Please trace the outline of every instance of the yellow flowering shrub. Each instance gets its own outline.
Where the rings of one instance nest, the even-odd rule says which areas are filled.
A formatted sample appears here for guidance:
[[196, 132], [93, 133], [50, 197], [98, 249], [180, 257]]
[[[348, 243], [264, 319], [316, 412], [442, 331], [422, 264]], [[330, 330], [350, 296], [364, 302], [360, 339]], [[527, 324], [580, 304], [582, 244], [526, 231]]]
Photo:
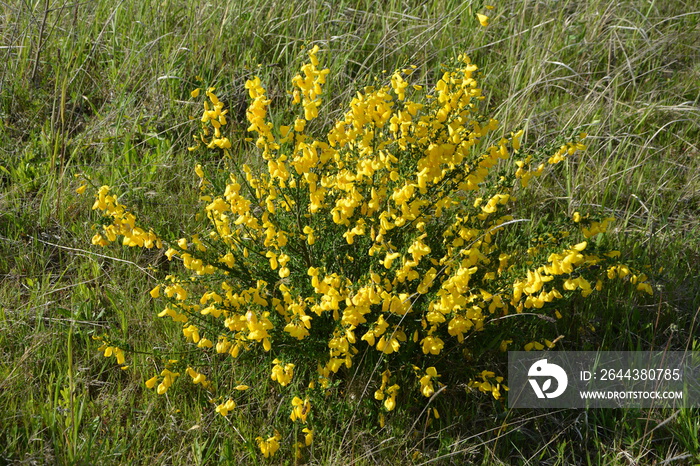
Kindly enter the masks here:
[[[495, 323], [509, 339], [501, 342], [500, 349], [541, 349], [554, 344], [538, 335], [508, 334], [506, 315], [530, 311], [558, 319], [563, 305], [574, 296], [587, 297], [601, 290], [611, 280], [626, 280], [642, 292], [652, 293], [646, 276], [619, 262], [620, 252], [606, 250], [595, 238], [609, 229], [612, 219], [580, 215], [562, 216], [558, 224], [537, 225], [517, 216], [517, 198], [526, 194], [530, 182], [585, 148], [581, 138], [549, 154], [521, 155], [522, 130], [497, 137], [499, 122], [482, 114], [478, 103], [483, 99], [477, 80], [477, 66], [464, 56], [442, 74], [431, 92], [411, 83], [412, 68], [396, 71], [385, 85], [364, 88], [352, 99], [347, 110], [322, 138], [306, 130], [320, 115], [324, 85], [330, 70], [321, 68], [315, 46], [300, 73], [292, 79], [291, 98], [300, 115], [285, 124], [276, 124], [264, 86], [258, 77], [245, 83], [251, 102], [246, 114], [256, 153], [244, 164], [235, 159], [225, 130], [227, 110], [211, 88], [206, 90], [201, 126], [191, 150], [221, 151], [231, 167], [224, 180], [197, 164], [203, 224], [188, 236], [168, 239], [137, 225], [136, 219], [106, 185], [98, 189], [94, 208], [108, 218], [92, 242], [102, 246], [121, 237], [124, 245], [163, 248], [168, 259], [179, 263], [183, 273], [169, 275], [150, 294], [162, 303], [160, 317], [171, 317], [189, 343], [206, 355], [200, 363], [217, 353], [233, 360], [246, 352], [270, 355], [269, 377], [283, 389], [293, 383], [300, 367], [316, 371], [313, 380], [298, 381], [325, 390], [342, 371], [363, 360], [368, 374], [375, 374], [374, 398], [389, 412], [410, 392], [430, 399], [447, 380], [440, 371], [456, 363], [469, 366], [468, 386], [500, 398], [506, 389], [503, 377], [464, 357], [476, 349], [477, 335]], [[308, 397], [291, 389], [290, 420], [306, 424], [312, 404]], [[146, 383], [162, 395], [180, 374], [167, 368]], [[185, 370], [193, 383], [211, 389], [213, 366]], [[265, 457], [278, 451], [279, 433], [256, 440]], [[223, 415], [237, 408], [232, 387], [215, 410]], [[307, 446], [313, 436], [305, 429]]]

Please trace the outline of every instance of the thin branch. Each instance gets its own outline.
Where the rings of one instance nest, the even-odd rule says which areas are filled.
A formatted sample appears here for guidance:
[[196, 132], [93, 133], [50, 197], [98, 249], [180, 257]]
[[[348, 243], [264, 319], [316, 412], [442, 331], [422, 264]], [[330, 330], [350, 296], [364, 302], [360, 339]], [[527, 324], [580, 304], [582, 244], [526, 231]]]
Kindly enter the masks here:
[[64, 246], [49, 242], [30, 236], [31, 239], [50, 246], [69, 251], [77, 253], [79, 255], [88, 256], [94, 256], [112, 260], [114, 261], [126, 263], [134, 266], [154, 280], [158, 279], [153, 275], [146, 269], [135, 263], [131, 261], [114, 257], [101, 254], [81, 249]]

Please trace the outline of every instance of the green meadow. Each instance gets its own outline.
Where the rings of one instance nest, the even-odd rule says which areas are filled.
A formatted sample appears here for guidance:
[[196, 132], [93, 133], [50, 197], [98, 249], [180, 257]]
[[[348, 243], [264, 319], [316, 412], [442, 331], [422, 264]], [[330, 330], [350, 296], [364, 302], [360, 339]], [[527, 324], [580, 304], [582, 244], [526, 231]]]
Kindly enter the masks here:
[[[416, 65], [412, 80], [430, 90], [456, 56], [466, 53], [479, 68], [483, 113], [499, 121], [496, 138], [523, 129], [522, 152], [553, 154], [559, 146], [585, 131], [587, 149], [559, 164], [549, 177], [533, 178], [518, 207], [533, 229], [593, 208], [615, 218], [604, 243], [648, 275], [653, 295], [639, 293], [620, 282], [587, 299], [568, 300], [561, 320], [531, 315], [502, 319], [509, 331], [557, 341], [553, 350], [700, 351], [700, 9], [693, 1], [511, 0], [492, 3], [423, 0], [239, 1], [164, 0], [120, 1], [13, 0], [0, 3], [0, 434], [0, 464], [481, 464], [619, 464], [700, 464], [700, 409], [611, 409], [509, 410], [504, 396], [498, 399], [469, 385], [470, 377], [451, 383], [421, 406], [401, 405], [387, 413], [373, 395], [380, 386], [351, 371], [339, 371], [329, 395], [313, 401], [313, 443], [294, 453], [304, 425], [290, 422], [288, 392], [268, 377], [272, 356], [241, 356], [230, 383], [263, 380], [241, 393], [234, 410], [222, 417], [215, 407], [227, 399], [193, 384], [185, 374], [162, 396], [144, 383], [163, 369], [162, 362], [197, 350], [183, 338], [183, 325], [157, 316], [164, 309], [149, 293], [178, 267], [161, 250], [92, 245], [102, 217], [93, 209], [94, 193], [77, 194], [87, 177], [97, 186], [109, 185], [146, 225], [171, 238], [180, 238], [201, 224], [197, 164], [225, 180], [229, 163], [261, 165], [260, 153], [247, 130], [248, 80], [258, 75], [279, 120], [294, 114], [288, 92], [311, 47], [318, 46], [321, 66], [330, 69], [319, 115], [307, 132], [325, 135], [344, 114], [351, 99], [368, 86], [387, 85], [394, 70]], [[188, 150], [200, 128], [203, 100], [192, 98], [191, 91], [212, 86], [227, 109], [230, 161], [214, 151]], [[499, 331], [483, 351], [463, 357], [464, 373], [475, 377], [485, 368], [506, 376], [507, 353], [499, 350]], [[125, 369], [97, 349], [104, 334], [126, 351]], [[265, 459], [255, 438], [272, 436], [278, 428], [280, 451]], [[502, 242], [516, 244], [529, 226], [504, 232]], [[202, 372], [223, 364], [213, 353]], [[477, 13], [489, 16], [487, 27], [478, 23]], [[296, 368], [303, 375], [317, 368]]]

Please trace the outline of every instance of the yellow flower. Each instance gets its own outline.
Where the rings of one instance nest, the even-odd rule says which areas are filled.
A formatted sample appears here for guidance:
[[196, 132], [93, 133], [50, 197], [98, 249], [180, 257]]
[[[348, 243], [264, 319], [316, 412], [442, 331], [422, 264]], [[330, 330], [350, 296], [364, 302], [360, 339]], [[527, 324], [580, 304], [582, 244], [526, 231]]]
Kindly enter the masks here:
[[190, 367], [188, 367], [186, 371], [187, 374], [193, 379], [193, 383], [196, 384], [200, 384], [206, 388], [209, 384], [205, 375], [200, 373], [199, 373]]
[[236, 403], [231, 399], [228, 399], [226, 402], [221, 404], [216, 407], [215, 411], [223, 416], [225, 416], [236, 407]]
[[536, 341], [534, 341], [525, 345], [524, 348], [525, 351], [530, 351], [534, 349], [538, 351], [540, 351], [544, 349], [544, 345]]
[[159, 377], [155, 376], [145, 382], [146, 387], [150, 389], [154, 388], [154, 387], [158, 380], [158, 378]]
[[425, 397], [431, 397], [434, 393], [434, 388], [432, 383], [432, 379], [439, 377], [435, 368], [436, 367], [430, 367], [426, 370], [426, 374], [420, 378], [421, 392]]
[[266, 440], [261, 437], [256, 437], [256, 442], [257, 442], [262, 454], [266, 458], [273, 456], [278, 451], [280, 447], [279, 442], [281, 439], [281, 435], [276, 431], [274, 436], [270, 437]]
[[181, 374], [173, 372], [168, 369], [164, 369], [160, 374], [163, 378], [161, 382], [157, 388], [157, 394], [161, 395], [165, 394], [174, 381], [174, 379]]
[[391, 354], [399, 351], [400, 347], [399, 341], [406, 341], [406, 334], [402, 331], [398, 330], [392, 335], [385, 335], [381, 337], [376, 346], [377, 350], [382, 352], [385, 354]]
[[87, 185], [82, 185], [76, 189], [76, 193], [79, 194], [83, 194], [87, 188]]
[[483, 370], [479, 376], [482, 380], [473, 380], [469, 382], [468, 387], [477, 388], [482, 392], [490, 392], [495, 399], [499, 399], [501, 396], [501, 389], [508, 391], [508, 387], [500, 384], [503, 382], [503, 377], [499, 376], [497, 377], [493, 371]]
[[286, 364], [282, 366], [279, 360], [276, 359], [272, 362], [276, 365], [272, 367], [271, 375], [271, 379], [278, 382], [280, 385], [285, 386], [289, 384], [293, 378], [295, 365], [291, 363]]
[[480, 24], [484, 27], [488, 26], [489, 22], [489, 18], [486, 16], [482, 14], [476, 14], [477, 18]]
[[311, 405], [308, 398], [302, 401], [299, 397], [295, 397], [292, 401], [292, 412], [289, 418], [294, 422], [298, 419], [305, 423], [306, 423], [306, 419], [311, 409]]
[[188, 325], [188, 326], [183, 328], [183, 333], [187, 340], [192, 342], [197, 343], [199, 342], [201, 337], [200, 338], [199, 330], [196, 326], [192, 325]]
[[395, 408], [396, 404], [396, 397], [400, 388], [396, 383], [387, 389], [387, 396], [384, 401], [384, 405], [387, 410], [391, 411]]
[[117, 362], [119, 365], [123, 365], [125, 360], [124, 353], [122, 349], [120, 348], [115, 348], [115, 355], [117, 359]]
[[422, 350], [425, 355], [429, 353], [434, 355], [438, 355], [441, 351], [444, 346], [444, 342], [438, 337], [428, 336], [422, 340]]
[[305, 442], [306, 446], [310, 446], [312, 444], [313, 440], [313, 430], [308, 428], [305, 428], [301, 430], [303, 431], [301, 432], [305, 433]]
[[393, 252], [395, 253], [387, 253], [384, 260], [383, 261], [384, 266], [386, 269], [390, 269], [394, 260], [400, 256], [401, 255], [397, 252]]

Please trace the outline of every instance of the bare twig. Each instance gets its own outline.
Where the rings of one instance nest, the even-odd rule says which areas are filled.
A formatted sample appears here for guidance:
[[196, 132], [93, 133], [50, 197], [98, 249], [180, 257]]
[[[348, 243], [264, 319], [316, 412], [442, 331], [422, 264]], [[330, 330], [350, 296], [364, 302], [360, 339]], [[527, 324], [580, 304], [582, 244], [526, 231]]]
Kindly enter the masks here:
[[39, 35], [37, 48], [35, 52], [34, 61], [30, 78], [31, 83], [35, 81], [36, 74], [42, 48], [43, 48], [43, 41], [44, 29], [46, 24], [47, 18], [49, 11], [49, 0], [46, 0], [45, 5], [43, 16], [41, 21], [39, 25]]
[[148, 271], [148, 270], [133, 262], [128, 260], [118, 258], [97, 253], [81, 249], [68, 247], [45, 241], [35, 237], [29, 236], [31, 239], [47, 245], [55, 247], [61, 249], [70, 251], [80, 255], [89, 257], [94, 256], [112, 260], [114, 261], [126, 263], [134, 266], [154, 280], [157, 278]]

